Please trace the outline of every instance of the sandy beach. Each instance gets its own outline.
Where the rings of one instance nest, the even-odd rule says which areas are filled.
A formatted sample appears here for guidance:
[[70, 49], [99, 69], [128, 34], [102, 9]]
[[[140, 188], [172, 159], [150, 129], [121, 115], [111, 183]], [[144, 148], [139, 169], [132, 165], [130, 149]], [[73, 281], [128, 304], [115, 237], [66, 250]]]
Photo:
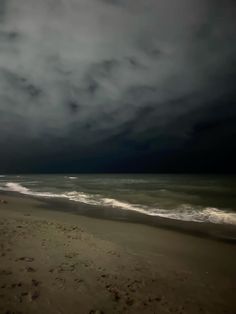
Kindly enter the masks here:
[[52, 314], [121, 313], [182, 313], [190, 314], [194, 313], [231, 314], [236, 313], [236, 301], [235, 297], [236, 285], [236, 249], [235, 244], [222, 242], [215, 239], [200, 237], [171, 230], [126, 222], [98, 219], [55, 210], [41, 201], [28, 198], [5, 195], [0, 195], [0, 313], [7, 314], [48, 313]]

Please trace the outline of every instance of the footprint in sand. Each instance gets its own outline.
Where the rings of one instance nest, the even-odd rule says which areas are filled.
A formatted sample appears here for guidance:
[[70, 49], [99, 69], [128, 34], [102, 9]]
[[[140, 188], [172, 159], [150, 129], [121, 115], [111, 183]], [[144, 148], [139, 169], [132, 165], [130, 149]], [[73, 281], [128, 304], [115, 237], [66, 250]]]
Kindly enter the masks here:
[[7, 275], [7, 276], [12, 274], [12, 271], [8, 270], [1, 270], [0, 273], [0, 275]]
[[75, 278], [74, 281], [75, 282], [79, 284], [79, 283], [83, 283], [84, 281], [84, 279], [79, 278]]
[[29, 272], [36, 272], [36, 269], [32, 267], [26, 267], [26, 271]]
[[34, 279], [31, 280], [33, 281], [31, 281], [33, 286], [37, 287], [38, 285], [39, 287], [40, 282]]
[[33, 262], [34, 260], [34, 258], [30, 257], [21, 257], [15, 260], [18, 261], [22, 261], [29, 262]]
[[30, 302], [35, 300], [39, 298], [40, 294], [39, 291], [33, 291], [35, 292], [30, 292], [29, 295], [29, 300]]
[[22, 283], [20, 282], [19, 283], [15, 283], [11, 284], [11, 286], [9, 287], [13, 288], [11, 289], [18, 288], [22, 287]]

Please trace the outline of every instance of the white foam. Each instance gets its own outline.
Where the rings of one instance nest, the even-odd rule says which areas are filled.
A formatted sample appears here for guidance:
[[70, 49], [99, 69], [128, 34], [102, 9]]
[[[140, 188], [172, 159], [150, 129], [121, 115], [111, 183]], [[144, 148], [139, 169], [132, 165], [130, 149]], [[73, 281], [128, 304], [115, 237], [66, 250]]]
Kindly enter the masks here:
[[17, 183], [11, 182], [7, 183], [6, 182], [6, 186], [9, 190], [17, 192], [24, 194], [30, 194], [30, 193], [29, 189], [28, 189]]
[[168, 210], [167, 209], [153, 208], [147, 207], [145, 206], [135, 205], [119, 201], [112, 199], [102, 198], [104, 205], [108, 205], [112, 207], [116, 207], [128, 210], [136, 211], [142, 213], [152, 216], [157, 216], [165, 218], [180, 220], [186, 221], [205, 222], [219, 223], [236, 224], [236, 213], [226, 212], [216, 208], [207, 207], [202, 210], [197, 210], [188, 205], [182, 204], [181, 208]]
[[200, 209], [197, 209], [185, 204], [175, 209], [170, 209], [170, 210], [158, 208], [153, 208], [146, 206], [142, 206], [138, 204], [132, 204], [114, 199], [110, 198], [105, 198], [98, 194], [90, 194], [82, 192], [73, 191], [60, 194], [45, 192], [41, 192], [33, 191], [25, 187], [18, 183], [8, 182], [5, 188], [1, 187], [2, 190], [14, 191], [23, 194], [41, 197], [52, 198], [65, 198], [74, 201], [91, 205], [118, 208], [125, 210], [133, 211], [138, 212], [151, 216], [157, 216], [165, 218], [187, 221], [202, 222], [222, 223], [231, 224], [236, 224], [236, 213], [232, 212], [228, 212], [221, 210], [217, 208], [208, 207]]
[[204, 213], [207, 218], [208, 216], [208, 220], [213, 223], [223, 223], [232, 224], [236, 224], [236, 213], [228, 212], [223, 211], [216, 208], [211, 208], [209, 207], [204, 210]]
[[102, 201], [103, 205], [108, 206], [119, 208], [127, 210], [130, 210], [146, 214], [153, 216], [157, 215], [156, 214], [151, 212], [151, 211], [146, 210], [144, 206], [143, 207], [136, 205], [120, 201], [116, 200], [117, 199], [103, 198]]
[[86, 193], [73, 191], [74, 192], [69, 192], [64, 194], [64, 196], [68, 198], [70, 200], [79, 202], [91, 205], [101, 205], [101, 203], [99, 199], [99, 195], [91, 195]]
[[63, 197], [63, 195], [62, 194], [58, 194], [46, 192], [35, 192], [25, 187], [18, 183], [9, 182], [5, 184], [7, 188], [5, 190], [17, 192], [22, 194], [35, 196], [48, 197]]

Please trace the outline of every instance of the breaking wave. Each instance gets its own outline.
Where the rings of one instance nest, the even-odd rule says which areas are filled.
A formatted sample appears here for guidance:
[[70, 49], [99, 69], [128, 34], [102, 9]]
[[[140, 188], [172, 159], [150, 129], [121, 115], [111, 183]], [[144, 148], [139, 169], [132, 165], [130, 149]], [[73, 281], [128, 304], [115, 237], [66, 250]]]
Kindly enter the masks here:
[[78, 178], [74, 176], [68, 176], [70, 177], [66, 176], [65, 178], [69, 178], [67, 179], [74, 180]]
[[132, 204], [118, 200], [110, 198], [105, 198], [98, 194], [91, 194], [80, 192], [75, 191], [62, 193], [61, 194], [46, 192], [39, 192], [33, 191], [17, 183], [11, 182], [7, 182], [4, 188], [0, 188], [3, 190], [12, 191], [27, 195], [49, 198], [63, 198], [68, 199], [72, 201], [98, 206], [103, 206], [117, 208], [125, 210], [133, 211], [152, 216], [157, 216], [165, 218], [187, 221], [202, 222], [209, 222], [221, 224], [223, 223], [230, 224], [236, 224], [236, 213], [223, 211], [217, 208], [207, 207], [199, 209], [193, 208], [192, 206], [183, 204], [182, 206], [175, 209], [170, 210], [158, 208], [154, 208], [147, 206], [136, 204]]

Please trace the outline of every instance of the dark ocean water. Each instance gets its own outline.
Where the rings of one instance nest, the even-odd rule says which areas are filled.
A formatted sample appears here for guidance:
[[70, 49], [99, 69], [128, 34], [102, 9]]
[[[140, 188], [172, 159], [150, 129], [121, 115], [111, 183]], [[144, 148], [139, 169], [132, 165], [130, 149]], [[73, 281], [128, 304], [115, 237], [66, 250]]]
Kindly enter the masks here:
[[101, 207], [121, 209], [127, 211], [136, 211], [151, 216], [158, 216], [173, 219], [188, 221], [236, 224], [236, 176], [219, 176], [213, 175], [209, 176], [191, 175], [149, 175], [145, 174], [93, 175], [77, 175], [21, 175], [16, 176], [12, 175], [0, 176], [0, 190], [17, 192], [22, 194], [35, 196], [45, 198], [50, 198], [66, 199], [72, 202], [78, 202]]

